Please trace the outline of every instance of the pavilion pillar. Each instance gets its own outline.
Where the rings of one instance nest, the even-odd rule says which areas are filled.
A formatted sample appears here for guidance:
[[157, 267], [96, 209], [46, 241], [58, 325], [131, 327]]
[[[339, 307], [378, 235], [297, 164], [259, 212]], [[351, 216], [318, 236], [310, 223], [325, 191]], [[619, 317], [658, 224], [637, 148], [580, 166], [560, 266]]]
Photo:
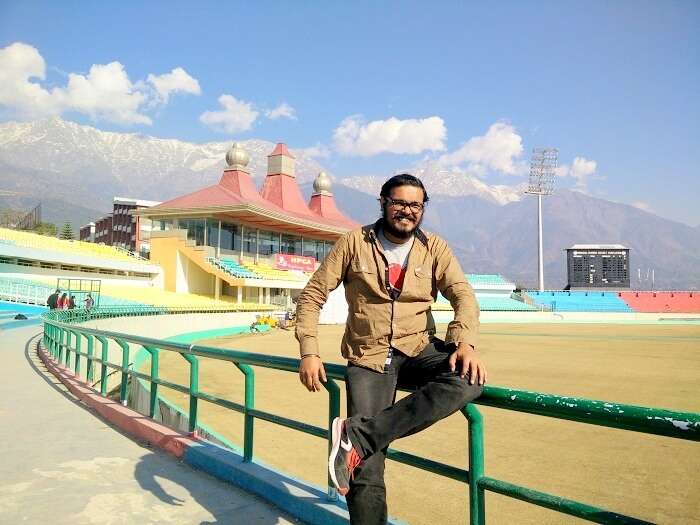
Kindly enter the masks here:
[[220, 249], [221, 241], [221, 233], [222, 223], [220, 219], [218, 222], [218, 236], [217, 241], [216, 258], [220, 260], [221, 253]]

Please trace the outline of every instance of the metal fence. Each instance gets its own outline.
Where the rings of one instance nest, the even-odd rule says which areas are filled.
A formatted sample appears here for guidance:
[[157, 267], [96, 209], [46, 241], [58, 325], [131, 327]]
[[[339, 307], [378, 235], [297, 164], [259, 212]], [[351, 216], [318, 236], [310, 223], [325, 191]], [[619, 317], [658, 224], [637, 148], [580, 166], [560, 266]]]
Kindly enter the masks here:
[[[328, 393], [328, 428], [323, 428], [255, 408], [255, 367], [267, 368], [294, 373], [298, 371], [299, 359], [264, 355], [197, 345], [189, 345], [144, 337], [83, 327], [73, 323], [87, 320], [97, 314], [103, 317], [125, 315], [158, 315], [168, 313], [203, 311], [194, 309], [140, 309], [126, 308], [100, 312], [53, 312], [44, 314], [44, 344], [52, 357], [81, 375], [84, 361], [86, 380], [92, 383], [96, 365], [100, 367], [100, 392], [106, 396], [108, 369], [120, 374], [119, 399], [123, 404], [127, 402], [129, 378], [139, 378], [150, 383], [149, 417], [155, 417], [159, 387], [166, 387], [187, 395], [189, 399], [189, 431], [195, 432], [198, 421], [198, 401], [204, 400], [244, 415], [244, 461], [252, 461], [254, 448], [254, 427], [257, 418], [327, 440], [330, 449], [331, 421], [340, 414], [340, 388], [337, 381], [344, 381], [345, 366], [325, 364], [328, 380], [324, 385]], [[469, 470], [389, 448], [387, 458], [468, 484], [468, 499], [470, 525], [485, 524], [485, 492], [490, 491], [596, 523], [640, 524], [649, 522], [490, 477], [485, 474], [484, 449], [484, 422], [476, 404], [536, 415], [692, 441], [700, 441], [700, 414], [628, 405], [490, 386], [486, 386], [482, 395], [476, 401], [465, 406], [461, 411], [467, 420]], [[215, 359], [232, 363], [244, 376], [244, 404], [238, 403], [203, 392], [199, 387], [199, 358]], [[182, 385], [161, 379], [159, 375], [159, 356], [163, 351], [179, 353], [190, 365], [189, 385]], [[137, 347], [146, 350], [151, 357], [149, 374], [134, 370], [129, 367], [131, 353]], [[109, 339], [115, 342], [121, 350], [121, 363], [109, 362]], [[328, 499], [336, 499], [337, 495], [329, 482]], [[100, 352], [96, 351], [95, 341], [100, 342]]]

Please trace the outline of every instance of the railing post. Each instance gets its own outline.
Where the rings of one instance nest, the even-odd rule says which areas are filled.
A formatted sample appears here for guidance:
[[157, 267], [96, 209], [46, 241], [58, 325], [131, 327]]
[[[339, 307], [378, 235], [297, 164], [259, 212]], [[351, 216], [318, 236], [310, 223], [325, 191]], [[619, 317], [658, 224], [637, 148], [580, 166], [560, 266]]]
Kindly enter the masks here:
[[128, 378], [129, 356], [129, 344], [122, 340], [116, 338], [116, 341], [122, 349], [122, 357], [120, 395], [120, 401], [125, 407], [128, 400]]
[[[340, 389], [336, 382], [332, 379], [328, 378], [325, 384], [323, 383], [329, 394], [329, 405], [328, 428], [328, 455], [330, 456], [332, 445], [332, 424], [334, 419], [340, 416]], [[328, 486], [327, 493], [328, 500], [333, 501], [339, 500], [337, 491], [333, 485], [329, 473], [327, 481]]]
[[77, 331], [74, 332], [76, 346], [75, 347], [74, 370], [76, 377], [78, 377], [80, 373], [80, 364], [81, 358], [80, 354], [81, 350], [81, 344], [82, 334]]
[[484, 451], [483, 428], [483, 418], [477, 407], [473, 403], [469, 403], [462, 411], [468, 421], [469, 468], [468, 473], [469, 495], [470, 525], [485, 525], [485, 496], [483, 488], [479, 488], [479, 481], [484, 475]]
[[245, 388], [244, 394], [245, 400], [244, 425], [244, 462], [251, 462], [253, 458], [254, 432], [254, 416], [249, 412], [254, 409], [255, 401], [255, 374], [253, 368], [248, 365], [242, 364], [234, 363], [237, 368], [244, 374]]
[[149, 411], [149, 415], [151, 418], [155, 418], [158, 398], [158, 389], [159, 385], [152, 380], [159, 380], [159, 349], [154, 347], [144, 346], [142, 347], [150, 354], [151, 358], [150, 377], [151, 375], [150, 390]]
[[181, 354], [190, 364], [190, 375], [189, 398], [189, 425], [188, 429], [191, 434], [196, 433], [198, 413], [198, 400], [197, 395], [199, 392], [198, 384], [199, 374], [199, 361], [197, 357], [187, 354]]
[[64, 365], [65, 363], [66, 368], [70, 369], [70, 352], [71, 334], [70, 330], [66, 329], [65, 332], [66, 341], [65, 346], [65, 360]]
[[89, 384], [93, 381], [94, 369], [93, 355], [94, 351], [94, 336], [90, 335], [86, 335], [87, 343], [87, 370], [86, 379]]
[[100, 341], [101, 345], [101, 356], [100, 379], [100, 391], [102, 396], [106, 396], [107, 392], [107, 369], [108, 355], [109, 347], [108, 342], [105, 337], [99, 336], [95, 337]]
[[57, 347], [57, 353], [58, 351], [57, 358], [59, 364], [62, 362], [63, 358], [63, 346], [64, 330], [61, 328], [57, 328], [57, 338], [58, 342]]

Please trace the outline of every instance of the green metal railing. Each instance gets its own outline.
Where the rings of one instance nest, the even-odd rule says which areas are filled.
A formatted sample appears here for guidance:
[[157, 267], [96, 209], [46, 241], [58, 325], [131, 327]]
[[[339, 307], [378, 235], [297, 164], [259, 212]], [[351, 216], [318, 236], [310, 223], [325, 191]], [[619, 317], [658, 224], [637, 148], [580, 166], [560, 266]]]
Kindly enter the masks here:
[[[323, 428], [255, 408], [255, 381], [254, 366], [297, 373], [299, 359], [256, 354], [197, 345], [190, 345], [78, 326], [73, 322], [87, 320], [75, 314], [66, 316], [67, 312], [44, 313], [44, 346], [57, 361], [69, 367], [73, 366], [76, 374], [81, 374], [81, 358], [86, 360], [85, 377], [89, 383], [93, 378], [95, 365], [100, 365], [100, 393], [107, 395], [107, 369], [120, 372], [119, 400], [126, 405], [129, 377], [150, 381], [149, 417], [155, 417], [159, 385], [189, 395], [189, 431], [196, 432], [198, 417], [198, 400], [204, 400], [240, 413], [244, 414], [244, 461], [252, 461], [254, 448], [254, 425], [257, 418], [327, 440], [330, 449], [330, 431], [332, 419], [340, 415], [340, 389], [336, 381], [344, 381], [345, 366], [325, 364], [328, 380], [324, 385], [329, 393], [328, 426]], [[484, 456], [483, 420], [476, 404], [531, 414], [693, 441], [700, 441], [700, 414], [634, 406], [497, 387], [488, 385], [476, 401], [465, 406], [462, 411], [468, 422], [469, 470], [463, 469], [404, 452], [389, 449], [387, 458], [468, 484], [470, 524], [485, 524], [485, 491], [493, 492], [590, 521], [600, 523], [642, 524], [648, 522], [489, 477], [485, 475]], [[199, 357], [231, 362], [244, 374], [244, 404], [237, 403], [199, 390]], [[189, 386], [184, 386], [159, 378], [159, 355], [161, 351], [171, 351], [179, 354], [190, 363]], [[149, 374], [130, 369], [131, 344], [144, 349], [151, 355]], [[122, 353], [121, 364], [109, 362], [109, 340], [116, 342]], [[171, 309], [145, 311], [136, 309], [130, 315], [156, 315], [160, 313], [175, 313], [181, 310]], [[111, 311], [92, 312], [103, 317], [128, 315], [124, 310], [116, 309]], [[329, 499], [336, 499], [337, 495], [329, 483]], [[99, 357], [95, 355], [95, 340], [102, 346]]]
[[219, 308], [192, 306], [182, 306], [178, 307], [166, 306], [128, 305], [95, 308], [90, 310], [83, 309], [57, 310], [46, 312], [43, 316], [44, 320], [70, 324], [84, 322], [92, 320], [123, 317], [147, 316], [173, 314], [202, 313], [227, 313], [270, 311], [279, 309], [278, 307], [269, 305], [251, 305], [241, 304], [239, 305], [223, 306]]

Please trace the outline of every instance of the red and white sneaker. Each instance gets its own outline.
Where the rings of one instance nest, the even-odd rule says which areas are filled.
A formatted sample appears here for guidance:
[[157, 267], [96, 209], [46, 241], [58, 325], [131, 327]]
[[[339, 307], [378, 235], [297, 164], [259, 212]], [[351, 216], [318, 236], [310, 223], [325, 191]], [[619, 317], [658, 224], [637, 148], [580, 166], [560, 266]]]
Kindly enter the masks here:
[[340, 495], [346, 495], [349, 490], [350, 480], [353, 479], [354, 470], [360, 465], [362, 459], [350, 441], [345, 430], [345, 419], [337, 417], [333, 420], [332, 429], [332, 446], [329, 458], [329, 472], [331, 480]]

